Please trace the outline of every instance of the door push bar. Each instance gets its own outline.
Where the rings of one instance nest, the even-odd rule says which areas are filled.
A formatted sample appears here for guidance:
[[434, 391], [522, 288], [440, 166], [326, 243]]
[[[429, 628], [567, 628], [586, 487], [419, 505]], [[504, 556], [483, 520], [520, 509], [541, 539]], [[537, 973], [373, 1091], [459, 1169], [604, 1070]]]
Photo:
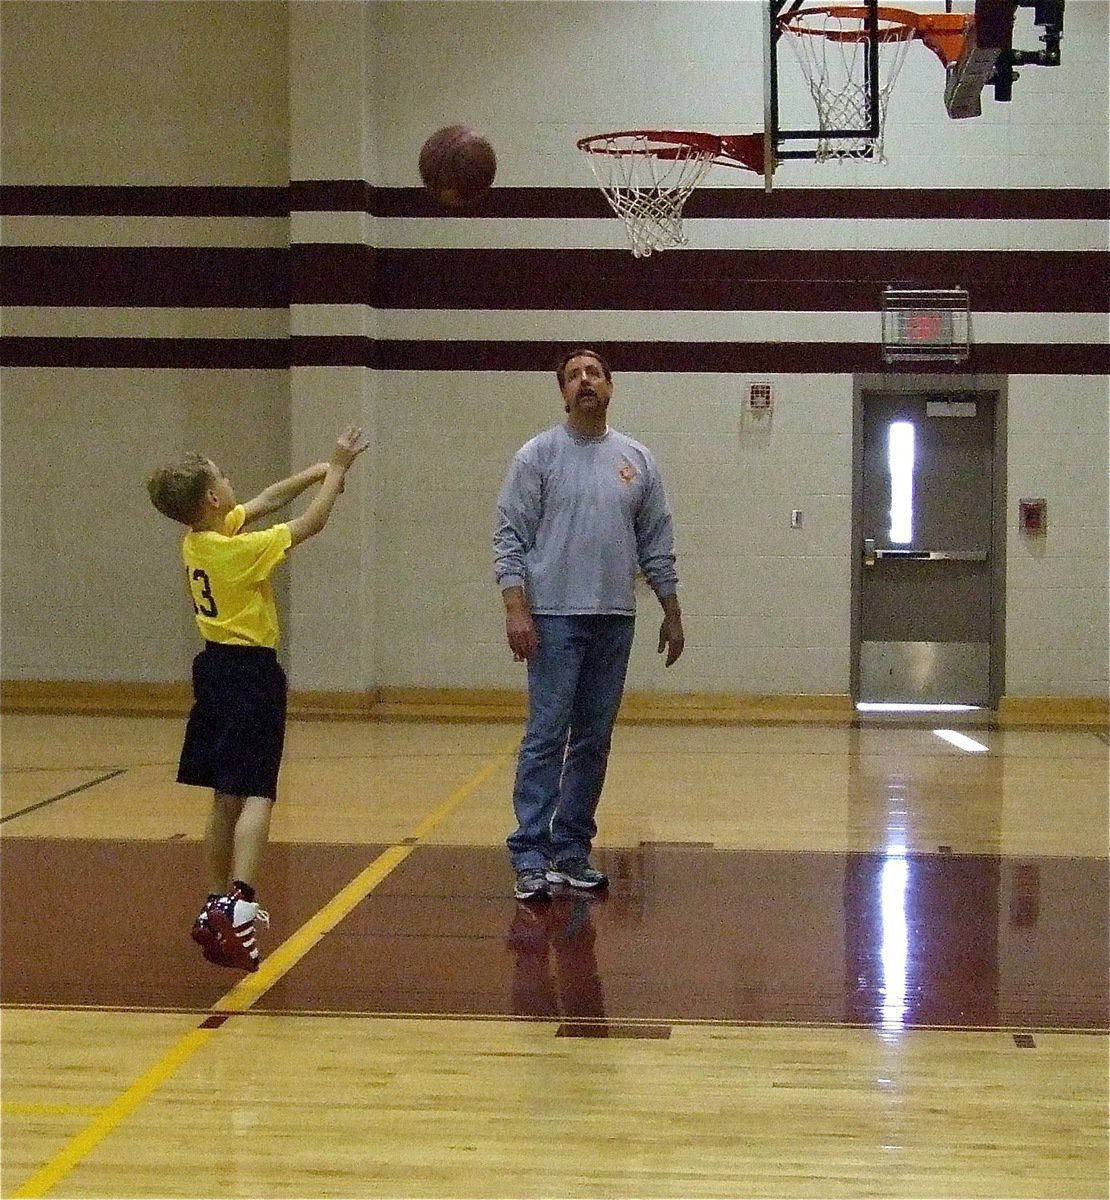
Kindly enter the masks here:
[[864, 548], [863, 561], [865, 566], [872, 567], [878, 559], [891, 559], [917, 561], [946, 561], [985, 562], [989, 556], [987, 550], [922, 550], [900, 549], [876, 549], [875, 539], [864, 539]]

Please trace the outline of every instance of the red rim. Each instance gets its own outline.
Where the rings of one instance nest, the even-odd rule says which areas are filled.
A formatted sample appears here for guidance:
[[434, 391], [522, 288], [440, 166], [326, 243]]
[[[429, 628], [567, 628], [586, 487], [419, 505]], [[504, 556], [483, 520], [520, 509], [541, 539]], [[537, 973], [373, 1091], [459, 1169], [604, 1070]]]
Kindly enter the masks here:
[[[864, 40], [869, 36], [865, 24], [858, 30], [828, 30], [810, 27], [804, 23], [806, 19], [817, 15], [859, 20], [865, 23], [870, 14], [868, 8], [860, 6], [830, 5], [804, 9], [782, 19], [781, 26], [797, 35], [820, 36], [839, 41]], [[886, 23], [886, 27], [879, 30], [879, 41], [900, 40], [908, 34], [917, 33], [921, 27], [921, 14], [905, 9], [879, 6], [876, 14], [878, 21]]]
[[[758, 174], [763, 173], [765, 145], [763, 132], [755, 133], [723, 135], [692, 131], [658, 130], [624, 130], [587, 136], [578, 140], [577, 147], [585, 152], [620, 156], [648, 153], [657, 158], [668, 159], [678, 158], [684, 149], [692, 149], [711, 156], [717, 161], [726, 165], [741, 166]], [[616, 139], [640, 139], [658, 144], [647, 149], [633, 146], [616, 147], [611, 144]]]
[[[615, 139], [626, 138], [642, 139], [673, 146], [672, 156], [682, 146], [713, 154], [721, 153], [722, 139], [719, 135], [697, 132], [657, 130], [625, 130], [587, 136], [577, 142], [578, 149], [592, 153], [629, 154], [643, 152], [636, 148], [612, 148], [608, 143]], [[659, 154], [659, 148], [653, 148], [652, 153]], [[667, 153], [664, 147], [663, 156]]]

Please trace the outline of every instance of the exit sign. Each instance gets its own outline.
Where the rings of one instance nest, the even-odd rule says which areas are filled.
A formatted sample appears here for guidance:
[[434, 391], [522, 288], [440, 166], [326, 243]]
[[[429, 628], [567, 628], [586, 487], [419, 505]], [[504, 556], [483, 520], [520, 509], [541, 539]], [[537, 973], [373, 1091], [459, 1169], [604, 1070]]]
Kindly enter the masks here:
[[964, 361], [969, 357], [970, 323], [968, 292], [964, 289], [912, 289], [887, 287], [883, 292], [882, 337], [884, 360], [888, 363], [910, 361]]

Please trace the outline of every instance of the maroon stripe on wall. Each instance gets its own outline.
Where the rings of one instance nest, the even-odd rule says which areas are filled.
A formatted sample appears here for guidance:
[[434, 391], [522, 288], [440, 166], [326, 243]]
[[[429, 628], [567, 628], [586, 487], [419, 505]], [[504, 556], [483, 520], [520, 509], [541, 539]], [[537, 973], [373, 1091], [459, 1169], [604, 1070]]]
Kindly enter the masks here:
[[0, 303], [8, 305], [102, 307], [236, 307], [277, 308], [289, 305], [289, 253], [287, 248], [10, 246], [0, 249]]
[[287, 187], [239, 186], [159, 186], [1, 185], [0, 190], [0, 215], [101, 216], [145, 215], [164, 216], [226, 216], [281, 217], [289, 214], [289, 195]]
[[[880, 344], [854, 343], [770, 342], [763, 343], [623, 341], [595, 341], [590, 342], [618, 370], [660, 373], [725, 373], [768, 371], [793, 374], [871, 372], [924, 373], [1104, 374], [1110, 371], [1110, 346], [1093, 344], [973, 344], [968, 361], [961, 363], [901, 363], [889, 368], [882, 361]], [[549, 371], [564, 342], [417, 341], [381, 340], [374, 342], [371, 365], [378, 369], [408, 370]]]
[[320, 180], [316, 181], [292, 181], [289, 190], [289, 206], [292, 211], [355, 212], [375, 213], [375, 188], [363, 180]]
[[[286, 216], [291, 211], [365, 212], [382, 217], [441, 217], [446, 214], [421, 187], [381, 188], [362, 180], [301, 180], [285, 186], [154, 186], [0, 185], [0, 215], [37, 215]], [[1081, 219], [1110, 220], [1110, 189], [1029, 188], [989, 189], [779, 188], [768, 194], [761, 185], [733, 188], [699, 187], [686, 203], [687, 218], [847, 218], [955, 220], [969, 219]], [[493, 188], [479, 204], [450, 214], [457, 217], [548, 218], [588, 219], [612, 214], [597, 187]]]
[[[1110, 190], [1098, 189], [777, 189], [768, 194], [762, 185], [736, 188], [699, 187], [692, 193], [683, 210], [684, 218], [783, 219], [923, 219], [927, 220], [1006, 219], [1018, 220], [1061, 219], [1110, 220]], [[583, 219], [614, 215], [598, 188], [494, 188], [475, 204], [450, 213], [454, 216], [517, 219], [540, 218]], [[367, 193], [367, 210], [377, 216], [418, 218], [444, 216], [446, 211], [419, 188], [376, 188]]]
[[826, 219], [830, 218], [954, 220], [979, 219], [1003, 220], [1076, 219], [1110, 220], [1110, 190], [1082, 189], [831, 189], [783, 189], [768, 193], [762, 189], [738, 191], [700, 187], [691, 195], [684, 209], [684, 217], [714, 217]]
[[290, 345], [288, 339], [216, 338], [0, 337], [0, 367], [189, 369], [287, 369], [290, 365]]
[[[229, 369], [286, 369], [292, 366], [362, 366], [385, 370], [492, 371], [548, 371], [563, 346], [563, 342], [375, 340], [357, 336], [296, 336], [289, 339], [185, 339], [0, 337], [0, 365], [8, 367], [77, 367]], [[1110, 346], [1088, 344], [974, 344], [967, 362], [902, 363], [886, 368], [878, 343], [592, 342], [618, 370], [663, 373], [734, 373], [760, 371], [788, 374], [857, 372], [1049, 374], [1104, 375], [1110, 373]]]
[[295, 366], [363, 366], [368, 367], [373, 365], [373, 339], [360, 335], [296, 335], [291, 338], [291, 363]]
[[380, 308], [585, 311], [874, 312], [881, 307], [883, 286], [968, 288], [973, 312], [1105, 312], [1110, 286], [1110, 254], [1075, 251], [680, 251], [639, 260], [626, 251], [545, 250], [378, 250], [364, 245], [328, 243], [283, 247], [69, 246], [9, 246], [0, 248], [0, 303], [43, 307], [217, 307], [282, 308], [292, 304], [365, 304]]
[[879, 311], [883, 286], [968, 287], [973, 312], [1105, 312], [1110, 283], [1110, 254], [1091, 252], [961, 251], [679, 251], [642, 260], [619, 250], [509, 250], [375, 249], [362, 244], [310, 244], [289, 248], [75, 247], [5, 247], [0, 250], [0, 304], [29, 306], [281, 308], [291, 304], [363, 303], [381, 308], [591, 311]]
[[290, 248], [291, 276], [291, 301], [295, 303], [364, 304], [382, 307], [377, 301], [376, 264], [381, 251], [363, 244], [345, 243], [297, 243]]
[[385, 217], [414, 218], [441, 218], [445, 216], [468, 218], [495, 218], [511, 220], [544, 219], [593, 219], [615, 217], [605, 198], [598, 187], [562, 188], [502, 188], [494, 187], [478, 200], [462, 208], [449, 210], [437, 203], [423, 188], [375, 188], [371, 199], [373, 215]]
[[[376, 307], [427, 309], [501, 309], [657, 311], [879, 311], [883, 286], [968, 287], [973, 311], [1024, 312], [1104, 312], [1110, 279], [1110, 257], [1106, 253], [999, 251], [679, 251], [638, 260], [624, 250], [497, 250], [381, 249], [376, 251]], [[298, 280], [293, 283], [298, 301], [324, 303], [326, 296], [303, 294]], [[304, 246], [306, 258], [316, 252]]]

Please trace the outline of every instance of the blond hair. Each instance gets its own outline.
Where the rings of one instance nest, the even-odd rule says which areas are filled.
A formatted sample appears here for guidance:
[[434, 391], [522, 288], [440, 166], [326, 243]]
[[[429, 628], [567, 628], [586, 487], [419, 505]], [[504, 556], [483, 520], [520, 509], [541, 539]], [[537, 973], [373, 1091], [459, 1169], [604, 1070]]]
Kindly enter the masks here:
[[171, 519], [191, 526], [200, 516], [206, 491], [214, 479], [213, 465], [207, 457], [198, 453], [190, 453], [178, 463], [160, 468], [148, 478], [147, 487], [152, 503], [158, 511]]

